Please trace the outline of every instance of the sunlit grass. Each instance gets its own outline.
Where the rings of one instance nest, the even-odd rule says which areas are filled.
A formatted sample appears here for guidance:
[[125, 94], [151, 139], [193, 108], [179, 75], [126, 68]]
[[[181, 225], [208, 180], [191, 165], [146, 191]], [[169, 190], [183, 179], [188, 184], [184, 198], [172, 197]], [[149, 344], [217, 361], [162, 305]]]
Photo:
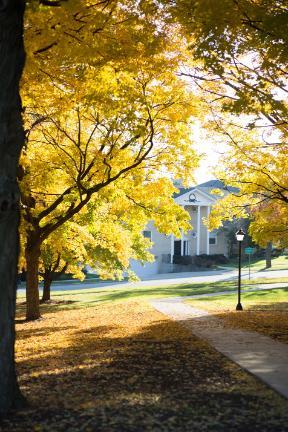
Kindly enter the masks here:
[[[276, 289], [251, 292], [242, 292], [241, 301], [244, 309], [251, 310], [266, 310], [268, 309], [272, 310], [279, 309], [288, 311], [288, 288], [283, 289]], [[234, 310], [237, 302], [237, 297], [236, 293], [211, 297], [204, 297], [196, 299], [187, 300], [187, 303], [197, 307], [204, 308], [212, 312], [222, 312]]]
[[[286, 256], [281, 256], [272, 258], [272, 267], [267, 270], [288, 270], [288, 256], [284, 255]], [[252, 255], [250, 265], [251, 271], [258, 271], [266, 269], [266, 260], [262, 258], [262, 259], [256, 258], [258, 259], [254, 259]], [[242, 268], [248, 269], [249, 267], [249, 260], [248, 255], [245, 255], [243, 260], [242, 258]], [[238, 259], [236, 259], [224, 266], [225, 267], [233, 267], [237, 268], [238, 266]]]
[[[167, 286], [149, 287], [137, 285], [126, 287], [122, 285], [114, 288], [97, 287], [88, 289], [83, 288], [78, 290], [55, 291], [51, 293], [52, 302], [49, 304], [41, 305], [41, 312], [47, 312], [66, 309], [84, 308], [91, 307], [101, 304], [115, 302], [117, 303], [130, 300], [140, 300], [147, 301], [157, 298], [200, 295], [227, 291], [231, 291], [235, 292], [237, 288], [237, 277], [232, 280], [204, 283], [198, 283], [182, 284]], [[288, 288], [288, 279], [278, 278], [269, 279], [265, 278], [260, 279], [242, 280], [242, 286], [243, 290], [251, 288], [261, 283], [265, 286], [270, 283], [287, 282]], [[18, 297], [18, 306], [19, 316], [23, 317], [25, 308], [24, 302], [26, 297], [22, 292]]]

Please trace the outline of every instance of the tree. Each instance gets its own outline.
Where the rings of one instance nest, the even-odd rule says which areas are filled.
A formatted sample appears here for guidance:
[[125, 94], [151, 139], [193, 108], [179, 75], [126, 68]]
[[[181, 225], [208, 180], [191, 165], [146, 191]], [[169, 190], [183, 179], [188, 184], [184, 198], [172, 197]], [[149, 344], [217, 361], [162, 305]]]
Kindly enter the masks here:
[[[27, 270], [27, 319], [39, 318], [38, 270], [41, 246], [50, 235], [68, 221], [73, 219], [96, 195], [99, 202], [103, 199], [116, 201], [121, 209], [127, 199], [139, 213], [143, 206], [146, 210], [146, 220], [154, 214], [160, 213], [162, 218], [162, 230], [176, 230], [171, 223], [180, 216], [185, 226], [183, 217], [174, 204], [171, 196], [174, 188], [158, 176], [161, 169], [177, 176], [190, 172], [195, 163], [194, 153], [190, 146], [187, 121], [190, 115], [190, 108], [185, 109], [185, 94], [181, 89], [173, 87], [175, 100], [167, 102], [167, 96], [172, 93], [170, 88], [157, 88], [158, 95], [154, 88], [156, 82], [150, 81], [151, 89], [146, 81], [143, 94], [143, 83], [136, 83], [135, 101], [137, 108], [133, 104], [131, 93], [127, 94], [129, 105], [121, 101], [121, 112], [116, 106], [116, 111], [109, 109], [110, 118], [103, 117], [98, 104], [99, 111], [84, 110], [83, 115], [78, 108], [62, 120], [48, 119], [30, 134], [28, 151], [22, 160], [25, 174], [22, 180], [22, 201], [24, 205], [23, 213], [26, 235], [25, 255]], [[167, 218], [166, 213], [171, 219], [170, 226], [163, 223]], [[152, 105], [147, 99], [154, 98]], [[180, 90], [181, 96], [177, 101], [177, 96]], [[123, 202], [116, 198], [120, 195]], [[129, 218], [133, 218], [130, 210]]]
[[23, 29], [24, 2], [20, 0], [2, 1], [0, 3], [0, 51], [1, 55], [0, 74], [1, 89], [0, 96], [0, 240], [2, 252], [0, 259], [0, 380], [0, 414], [7, 412], [11, 407], [19, 405], [23, 402], [16, 379], [14, 360], [14, 347], [15, 335], [14, 322], [16, 301], [17, 269], [19, 242], [18, 235], [19, 213], [19, 189], [17, 183], [17, 170], [21, 149], [24, 143], [24, 136], [21, 117], [21, 101], [19, 95], [19, 82], [24, 64]]
[[[195, 109], [192, 105], [192, 96], [185, 91], [185, 82], [176, 76], [178, 61], [184, 56], [175, 42], [176, 37], [162, 20], [153, 3], [136, 5], [129, 1], [108, 1], [92, 4], [78, 1], [69, 3], [56, 14], [49, 9], [49, 35], [44, 24], [43, 15], [47, 17], [47, 10], [42, 8], [27, 14], [27, 45], [34, 56], [28, 56], [28, 65], [23, 84], [26, 118], [30, 119], [27, 128], [28, 150], [23, 158], [24, 174], [22, 185], [23, 218], [26, 224], [27, 306], [27, 319], [36, 319], [40, 316], [38, 288], [38, 267], [41, 245], [53, 231], [72, 218], [85, 207], [95, 194], [101, 196], [101, 191], [124, 177], [134, 191], [137, 176], [144, 183], [155, 180], [162, 170], [167, 175], [187, 178], [198, 160], [191, 148], [188, 122]], [[130, 200], [134, 200], [133, 193], [129, 191]], [[135, 201], [138, 207], [142, 206], [141, 201]]]
[[223, 157], [222, 162], [223, 166], [216, 170], [217, 176], [225, 182], [228, 188], [232, 186], [239, 188], [237, 192], [233, 191], [230, 195], [225, 197], [217, 203], [211, 214], [211, 227], [221, 226], [221, 220], [249, 217], [251, 221], [249, 231], [254, 242], [265, 248], [268, 242], [272, 242], [280, 247], [287, 247], [287, 194], [288, 190], [287, 179], [287, 165], [286, 146], [282, 145], [278, 148], [270, 145], [264, 147], [257, 133], [244, 131], [240, 134], [238, 129], [228, 130], [232, 127], [227, 125], [225, 134], [230, 140], [230, 149]]
[[211, 112], [207, 122], [215, 140], [215, 132], [219, 134], [219, 138], [227, 145], [229, 150], [222, 158], [223, 169], [217, 169], [217, 176], [229, 186], [239, 187], [239, 192], [223, 199], [216, 207], [212, 215], [211, 226], [219, 226], [221, 218], [251, 216], [253, 220], [250, 226], [250, 232], [255, 242], [264, 246], [271, 241], [287, 244], [286, 220], [288, 191], [287, 186], [287, 67], [288, 51], [287, 36], [288, 32], [287, 5], [281, 1], [224, 0], [220, 3], [215, 0], [205, 0], [200, 2], [192, 0], [177, 0], [169, 3], [172, 16], [176, 19], [188, 39], [193, 64], [182, 71], [204, 97]]
[[[43, 98], [43, 80], [39, 81], [38, 93], [36, 84], [39, 79], [40, 65], [44, 66], [42, 76], [46, 76], [46, 84], [50, 78], [49, 89], [67, 90], [67, 83], [72, 89], [76, 79], [81, 80], [83, 71], [87, 73], [102, 65], [108, 65], [116, 71], [130, 68], [134, 64], [133, 68], [137, 67], [137, 61], [141, 59], [153, 69], [155, 52], [161, 52], [172, 34], [168, 32], [160, 16], [162, 12], [153, 1], [143, 2], [107, 0], [94, 3], [87, 1], [35, 0], [28, 3], [25, 28], [27, 32], [26, 40], [28, 64], [34, 64], [25, 75], [24, 83], [29, 83], [35, 104]], [[0, 74], [2, 90], [0, 102], [1, 129], [1, 184], [3, 188], [1, 208], [5, 216], [1, 221], [1, 244], [9, 254], [4, 254], [1, 260], [1, 309], [1, 333], [8, 336], [1, 341], [1, 363], [0, 384], [1, 392], [0, 411], [5, 412], [14, 404], [18, 391], [13, 363], [14, 351], [14, 325], [13, 321], [15, 309], [16, 273], [18, 250], [18, 213], [17, 209], [18, 197], [16, 178], [19, 155], [24, 140], [21, 119], [21, 105], [19, 97], [18, 86], [23, 66], [24, 52], [22, 36], [23, 28], [24, 0], [1, 0], [0, 5], [1, 43], [0, 48], [2, 53]], [[31, 252], [27, 258], [34, 270], [39, 247], [33, 243], [32, 232], [28, 230], [31, 235], [27, 242], [27, 248]], [[67, 203], [75, 191], [75, 186], [64, 190], [54, 202], [54, 206]], [[33, 220], [33, 198], [22, 192], [25, 201]], [[64, 219], [57, 214], [50, 228], [59, 228]], [[58, 95], [58, 108], [70, 99], [67, 92], [64, 98], [60, 91]], [[41, 217], [49, 219], [49, 212], [42, 208]], [[82, 203], [71, 203], [70, 211], [74, 207], [80, 210]], [[32, 271], [29, 276], [34, 286], [36, 270]], [[78, 195], [79, 199], [86, 200], [91, 190], [83, 198], [83, 190]], [[140, 166], [141, 151], [134, 159]], [[182, 141], [180, 145], [183, 151], [187, 143]], [[45, 234], [47, 239], [49, 221], [47, 221]], [[23, 180], [23, 170], [20, 166], [19, 175]], [[106, 184], [103, 180], [94, 190]], [[75, 101], [75, 107], [79, 108], [79, 98]], [[111, 179], [110, 167], [106, 166]], [[97, 95], [97, 81], [94, 88]], [[57, 116], [56, 124], [61, 125]], [[173, 56], [168, 60], [173, 64]], [[150, 118], [147, 126], [151, 128]], [[171, 161], [174, 155], [172, 151]], [[190, 166], [188, 162], [187, 172]]]
[[255, 116], [248, 120], [250, 128], [256, 127], [264, 118], [269, 126], [287, 131], [287, 105], [286, 101], [287, 85], [287, 75], [286, 68], [288, 55], [287, 40], [288, 29], [287, 6], [281, 1], [260, 0], [256, 2], [251, 0], [225, 0], [220, 3], [216, 0], [204, 0], [200, 2], [193, 0], [177, 0], [169, 3], [173, 15], [181, 25], [184, 33], [189, 39], [191, 56], [199, 62], [187, 73], [206, 94], [207, 99], [211, 95], [210, 102], [221, 103], [222, 110], [239, 114], [247, 114]]
[[[39, 273], [43, 280], [43, 293], [42, 302], [50, 301], [50, 288], [52, 281], [58, 278], [65, 272], [72, 274], [74, 278], [85, 279], [83, 271], [87, 264], [91, 266], [102, 279], [111, 278], [121, 280], [127, 273], [131, 278], [136, 277], [129, 269], [130, 258], [147, 261], [152, 261], [152, 256], [147, 249], [151, 246], [149, 241], [142, 236], [141, 231], [145, 226], [146, 218], [141, 217], [141, 212], [134, 212], [137, 219], [133, 217], [133, 209], [134, 205], [131, 201], [126, 203], [124, 211], [122, 199], [121, 208], [114, 203], [102, 202], [100, 206], [95, 203], [90, 203], [84, 211], [77, 215], [77, 222], [69, 221], [53, 232], [42, 244], [39, 269]], [[127, 214], [132, 215], [127, 222]]]

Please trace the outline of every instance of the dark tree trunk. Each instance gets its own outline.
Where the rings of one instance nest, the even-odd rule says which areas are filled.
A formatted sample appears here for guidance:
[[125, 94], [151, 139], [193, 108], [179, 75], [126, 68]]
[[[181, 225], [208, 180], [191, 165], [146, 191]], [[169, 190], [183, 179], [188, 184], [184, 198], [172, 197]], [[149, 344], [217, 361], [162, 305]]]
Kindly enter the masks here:
[[15, 328], [15, 314], [17, 279], [17, 269], [19, 249], [19, 237], [18, 233], [19, 219], [19, 191], [17, 183], [17, 171], [21, 149], [24, 142], [24, 136], [21, 115], [21, 101], [19, 95], [19, 82], [24, 65], [23, 28], [24, 0], [0, 0], [0, 131], [0, 243], [1, 247], [0, 262], [0, 414], [5, 414], [12, 408], [16, 407], [24, 401], [19, 389], [16, 376], [14, 358]]
[[28, 234], [27, 240], [26, 251], [25, 250], [26, 266], [26, 318], [28, 321], [35, 320], [40, 318], [40, 308], [39, 293], [38, 272], [39, 268], [40, 248], [40, 244], [36, 241], [31, 239]]
[[45, 302], [50, 301], [51, 284], [53, 279], [51, 271], [45, 271], [44, 276], [44, 282], [42, 300], [40, 301]]
[[272, 266], [272, 242], [268, 242], [266, 247], [265, 254], [266, 264], [266, 268], [271, 268]]
[[[61, 257], [62, 256], [58, 255], [58, 258], [54, 266], [46, 269], [45, 270], [43, 277], [44, 279], [43, 294], [41, 302], [45, 302], [50, 300], [51, 298], [51, 285], [53, 281], [54, 280], [58, 280], [66, 271], [68, 267], [68, 263], [65, 263], [61, 270], [59, 267]], [[59, 272], [56, 274], [57, 270]]]

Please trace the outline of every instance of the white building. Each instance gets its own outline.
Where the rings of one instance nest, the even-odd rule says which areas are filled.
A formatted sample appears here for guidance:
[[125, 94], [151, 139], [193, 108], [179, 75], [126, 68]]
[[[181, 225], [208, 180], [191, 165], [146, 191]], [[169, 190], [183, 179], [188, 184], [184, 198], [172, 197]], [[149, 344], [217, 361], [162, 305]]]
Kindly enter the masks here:
[[225, 234], [221, 231], [217, 231], [209, 232], [207, 228], [203, 223], [203, 219], [208, 217], [212, 206], [220, 197], [210, 192], [214, 189], [223, 189], [224, 193], [226, 192], [221, 182], [217, 180], [212, 180], [188, 189], [181, 188], [175, 197], [175, 201], [184, 208], [190, 214], [191, 230], [177, 239], [172, 235], [169, 236], [159, 233], [152, 222], [150, 222], [144, 232], [144, 235], [152, 241], [153, 245], [151, 251], [155, 258], [154, 262], [143, 265], [136, 261], [131, 262], [131, 267], [139, 277], [149, 276], [154, 274], [170, 272], [177, 270], [175, 264], [175, 257], [192, 256], [204, 254], [208, 255], [213, 254], [222, 254], [227, 256], [228, 249]]

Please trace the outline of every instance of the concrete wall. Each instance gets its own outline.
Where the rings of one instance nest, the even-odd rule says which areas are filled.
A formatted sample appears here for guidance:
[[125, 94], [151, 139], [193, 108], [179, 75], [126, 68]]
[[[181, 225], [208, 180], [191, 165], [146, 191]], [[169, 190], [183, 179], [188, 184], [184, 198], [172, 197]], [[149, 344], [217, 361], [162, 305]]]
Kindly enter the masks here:
[[146, 230], [150, 230], [152, 233], [152, 241], [153, 245], [151, 249], [151, 253], [157, 258], [163, 254], [168, 254], [170, 253], [171, 243], [171, 239], [170, 235], [167, 236], [158, 232], [153, 223], [154, 222], [149, 222], [149, 223], [145, 229]]
[[151, 276], [159, 273], [159, 267], [158, 262], [157, 260], [151, 263], [140, 264], [142, 263], [136, 260], [132, 260], [131, 259], [130, 264], [131, 269], [135, 272], [138, 277], [142, 279], [143, 278]]
[[216, 245], [210, 245], [210, 254], [223, 254], [226, 256], [228, 256], [228, 249], [227, 240], [224, 233], [222, 232], [217, 234]]

